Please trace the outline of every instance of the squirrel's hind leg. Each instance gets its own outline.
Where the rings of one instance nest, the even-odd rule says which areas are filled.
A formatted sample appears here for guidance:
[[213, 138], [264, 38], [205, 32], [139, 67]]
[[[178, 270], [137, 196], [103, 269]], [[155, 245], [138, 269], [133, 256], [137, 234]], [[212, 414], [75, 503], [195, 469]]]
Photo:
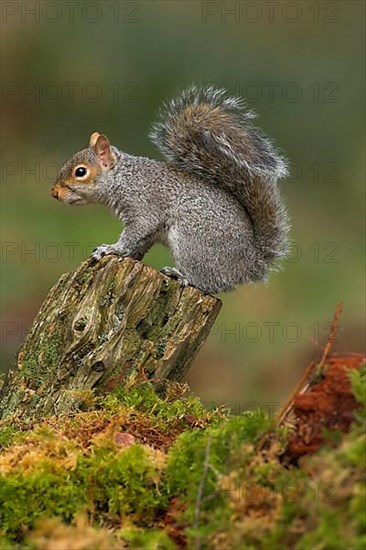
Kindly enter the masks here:
[[182, 287], [185, 287], [189, 285], [189, 281], [188, 280], [177, 268], [166, 266], [160, 270], [161, 273], [169, 277], [176, 279]]

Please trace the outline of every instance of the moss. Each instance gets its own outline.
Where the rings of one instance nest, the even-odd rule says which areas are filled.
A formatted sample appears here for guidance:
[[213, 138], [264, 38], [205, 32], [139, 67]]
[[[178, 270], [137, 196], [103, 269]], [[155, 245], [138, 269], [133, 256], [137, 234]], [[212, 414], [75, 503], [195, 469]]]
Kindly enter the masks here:
[[58, 516], [66, 521], [71, 520], [74, 515], [85, 503], [85, 493], [74, 481], [68, 472], [52, 472], [53, 464], [43, 462], [33, 472], [25, 474], [16, 470], [10, 475], [2, 476], [2, 488], [0, 504], [1, 512], [0, 518], [3, 532], [10, 537], [16, 540], [24, 536], [28, 528], [32, 527], [37, 519], [44, 517]]
[[91, 266], [85, 266], [85, 268], [81, 273], [76, 281], [76, 283], [81, 284], [79, 285], [84, 286], [85, 282], [94, 275], [94, 268]]
[[96, 529], [90, 526], [90, 523], [86, 514], [82, 513], [77, 515], [70, 525], [64, 523], [58, 518], [44, 518], [36, 523], [35, 527], [26, 539], [26, 545], [21, 547], [31, 550], [42, 549], [52, 549], [57, 548], [62, 549], [95, 550], [121, 550], [121, 541], [106, 528], [100, 527]]
[[282, 487], [286, 489], [292, 485], [296, 491], [292, 497], [282, 489], [283, 501], [279, 520], [260, 541], [266, 547], [271, 548], [291, 546], [299, 550], [309, 550], [313, 548], [326, 549], [361, 548], [365, 546], [366, 521], [365, 516], [366, 486], [364, 476], [364, 467], [366, 463], [365, 406], [365, 368], [350, 372], [354, 394], [361, 407], [349, 433], [343, 436], [337, 445], [325, 446], [315, 455], [303, 460], [302, 469], [281, 470], [278, 479], [282, 478]]
[[353, 390], [361, 406], [350, 431], [332, 446], [324, 447], [313, 457], [304, 459], [300, 467], [284, 466], [279, 459], [286, 443], [286, 432], [276, 431], [270, 447], [260, 452], [257, 445], [263, 435], [273, 428], [266, 415], [249, 413], [236, 418], [218, 411], [207, 412], [198, 399], [185, 395], [184, 388], [176, 384], [169, 387], [164, 398], [157, 396], [148, 382], [117, 389], [103, 399], [90, 395], [89, 410], [67, 418], [49, 419], [22, 436], [10, 428], [0, 430], [0, 440], [6, 445], [1, 455], [1, 484], [0, 521], [5, 548], [38, 548], [41, 540], [48, 539], [50, 545], [68, 547], [67, 540], [80, 537], [79, 548], [106, 548], [102, 541], [108, 539], [108, 548], [119, 547], [169, 549], [178, 547], [272, 549], [282, 548], [311, 549], [363, 548], [366, 525], [364, 511], [365, 488], [363, 474], [365, 460], [364, 405], [365, 372], [352, 373]]
[[7, 447], [12, 444], [16, 441], [20, 441], [23, 437], [24, 434], [19, 430], [13, 427], [14, 426], [5, 425], [1, 426], [0, 424], [0, 449]]
[[36, 358], [33, 354], [29, 353], [28, 354], [23, 360], [22, 367], [22, 373], [25, 379], [31, 380], [35, 375], [37, 373], [38, 367], [38, 362]]
[[39, 340], [36, 350], [27, 351], [22, 360], [22, 373], [26, 383], [29, 388], [35, 390], [39, 389], [44, 384], [48, 377], [47, 376], [49, 369], [57, 365], [61, 355], [62, 345], [62, 329], [60, 325], [51, 325], [47, 338], [44, 333]]
[[103, 308], [108, 306], [113, 302], [114, 298], [114, 286], [113, 282], [110, 282], [107, 287], [106, 291], [103, 297], [100, 298], [98, 304], [100, 308]]
[[170, 326], [169, 307], [172, 308], [172, 299], [176, 292], [175, 286], [164, 282], [157, 297], [154, 302], [154, 307], [150, 309], [148, 315], [138, 323], [136, 329], [142, 339], [149, 339], [156, 342], [156, 338], [162, 334], [162, 327], [164, 327], [164, 331], [168, 337], [173, 328]]
[[36, 448], [33, 453], [39, 455], [37, 461], [32, 463], [27, 472], [23, 459], [18, 468], [15, 464], [8, 472], [8, 465], [2, 465], [6, 472], [2, 477], [1, 512], [1, 522], [5, 535], [11, 535], [16, 540], [32, 527], [39, 518], [57, 516], [66, 522], [71, 521], [77, 512], [85, 508], [97, 518], [107, 517], [110, 523], [131, 514], [139, 523], [144, 523], [151, 519], [164, 504], [165, 500], [159, 490], [159, 479], [162, 466], [154, 455], [140, 445], [133, 445], [119, 453], [115, 445], [95, 447], [91, 454], [84, 456], [76, 450], [72, 452], [66, 447], [57, 451], [57, 445], [52, 443], [52, 435], [43, 433], [39, 440], [48, 445], [49, 453], [43, 454]]
[[10, 417], [16, 412], [22, 400], [26, 398], [26, 393], [24, 389], [20, 388], [16, 391], [15, 391], [8, 396], [7, 399], [6, 412], [7, 410], [6, 415]]
[[[162, 484], [162, 473], [165, 468], [166, 454], [137, 442], [126, 446], [114, 440], [115, 434], [124, 436], [122, 423], [131, 421], [138, 425], [144, 413], [152, 429], [166, 432], [173, 429], [181, 431], [194, 422], [207, 422], [209, 417], [197, 399], [189, 398], [175, 401], [170, 397], [161, 400], [148, 383], [129, 390], [119, 389], [100, 402], [89, 401], [98, 408], [94, 413], [79, 413], [72, 421], [65, 419], [63, 427], [69, 429], [68, 435], [61, 435], [59, 431], [62, 427], [61, 420], [55, 426], [45, 423], [38, 426], [26, 436], [22, 446], [11, 449], [2, 456], [2, 482], [1, 521], [5, 535], [11, 540], [21, 539], [28, 529], [32, 529], [39, 518], [58, 516], [68, 523], [84, 507], [98, 519], [107, 518], [110, 523], [121, 521], [125, 517], [131, 517], [140, 525], [145, 525], [168, 507], [168, 492]], [[93, 431], [87, 444], [88, 449], [70, 433], [70, 424], [74, 425], [77, 433], [87, 430], [92, 420], [99, 421], [103, 428], [98, 435]], [[6, 442], [10, 444], [13, 430], [4, 427], [3, 435]], [[110, 418], [112, 429], [107, 429], [106, 419]]]
[[[11, 542], [0, 534], [0, 546], [1, 550], [20, 550], [20, 546]], [[30, 547], [26, 546], [22, 546], [23, 547], [21, 548], [26, 550]]]
[[[214, 412], [210, 415], [198, 398], [192, 397], [183, 397], [187, 389], [184, 385], [175, 384], [170, 386], [164, 397], [157, 395], [153, 387], [149, 382], [141, 383], [137, 386], [131, 385], [126, 385], [117, 387], [107, 396], [101, 401], [101, 406], [109, 410], [117, 410], [119, 406], [124, 406], [142, 413], [159, 421], [159, 428], [163, 430], [171, 423], [177, 423], [177, 421], [186, 427], [192, 426], [196, 420], [196, 423], [209, 421], [213, 423], [219, 420], [220, 414]], [[180, 398], [176, 398], [177, 392]]]
[[160, 490], [160, 473], [162, 466], [157, 459], [139, 444], [134, 444], [117, 454], [115, 449], [97, 448], [90, 457], [81, 460], [78, 471], [86, 487], [86, 491], [93, 505], [94, 513], [107, 514], [110, 521], [116, 521], [120, 518], [130, 517], [139, 523], [148, 524], [160, 510], [166, 506], [165, 500]]
[[351, 380], [352, 388], [354, 395], [356, 399], [360, 405], [360, 410], [357, 416], [360, 422], [366, 422], [366, 364], [363, 364], [359, 370], [350, 370], [349, 375]]
[[55, 326], [52, 331], [49, 335], [46, 341], [41, 340], [40, 345], [41, 348], [40, 355], [42, 359], [42, 367], [48, 367], [56, 365], [59, 361], [62, 349], [62, 331], [61, 326]]
[[174, 550], [176, 546], [166, 533], [162, 530], [144, 530], [133, 528], [125, 528], [120, 531], [120, 535], [128, 544], [130, 548], [138, 549], [161, 550]]
[[209, 493], [215, 490], [217, 477], [225, 472], [228, 465], [228, 459], [247, 441], [254, 442], [258, 436], [263, 434], [269, 426], [268, 418], [264, 415], [255, 415], [250, 413], [242, 417], [236, 417], [227, 419], [218, 425], [210, 426], [204, 431], [192, 430], [183, 433], [169, 452], [167, 468], [167, 481], [171, 492], [178, 492], [188, 495], [191, 490], [190, 498], [191, 502], [195, 501], [197, 487], [202, 475], [202, 468], [209, 439], [210, 441], [210, 461], [211, 469], [208, 475], [206, 487]]

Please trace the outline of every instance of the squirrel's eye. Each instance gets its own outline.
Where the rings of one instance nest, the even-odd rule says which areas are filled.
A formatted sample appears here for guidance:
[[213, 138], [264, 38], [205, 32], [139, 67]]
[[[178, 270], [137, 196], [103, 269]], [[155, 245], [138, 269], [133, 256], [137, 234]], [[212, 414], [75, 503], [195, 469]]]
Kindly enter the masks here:
[[87, 170], [84, 166], [80, 166], [76, 168], [74, 173], [75, 175], [75, 177], [79, 178], [83, 177], [87, 174]]

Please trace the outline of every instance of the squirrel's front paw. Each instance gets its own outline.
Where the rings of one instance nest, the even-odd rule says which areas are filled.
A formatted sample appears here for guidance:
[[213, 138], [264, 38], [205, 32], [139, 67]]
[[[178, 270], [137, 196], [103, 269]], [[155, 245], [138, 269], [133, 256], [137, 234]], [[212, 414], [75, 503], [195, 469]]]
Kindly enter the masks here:
[[104, 244], [94, 249], [94, 250], [91, 256], [91, 260], [92, 262], [96, 262], [106, 255], [114, 255], [123, 256], [128, 255], [123, 250], [112, 244]]

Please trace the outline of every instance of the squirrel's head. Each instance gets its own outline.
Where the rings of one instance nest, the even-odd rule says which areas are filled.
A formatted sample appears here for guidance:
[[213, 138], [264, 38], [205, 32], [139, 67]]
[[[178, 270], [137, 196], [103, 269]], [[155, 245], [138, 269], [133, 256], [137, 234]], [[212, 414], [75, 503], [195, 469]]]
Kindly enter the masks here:
[[65, 163], [58, 175], [55, 183], [51, 191], [51, 195], [55, 198], [63, 202], [70, 204], [85, 204], [96, 202], [97, 189], [99, 185], [105, 177], [107, 172], [112, 169], [116, 161], [116, 157], [111, 148], [109, 141], [105, 135], [95, 132], [90, 136], [89, 147], [74, 154], [72, 158]]

